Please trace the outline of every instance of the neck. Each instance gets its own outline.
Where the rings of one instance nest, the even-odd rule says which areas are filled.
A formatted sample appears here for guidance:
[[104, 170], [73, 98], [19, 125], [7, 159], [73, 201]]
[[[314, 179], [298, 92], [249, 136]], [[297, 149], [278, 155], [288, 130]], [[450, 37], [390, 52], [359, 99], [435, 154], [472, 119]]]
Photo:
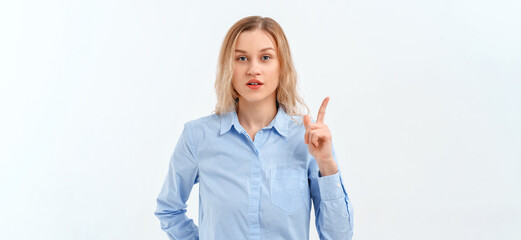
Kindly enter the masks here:
[[274, 95], [272, 98], [268, 98], [260, 102], [247, 102], [244, 98], [240, 97], [238, 102], [237, 113], [238, 119], [240, 123], [243, 128], [248, 129], [260, 129], [268, 125], [273, 120], [276, 115], [278, 110], [276, 106], [276, 100]]

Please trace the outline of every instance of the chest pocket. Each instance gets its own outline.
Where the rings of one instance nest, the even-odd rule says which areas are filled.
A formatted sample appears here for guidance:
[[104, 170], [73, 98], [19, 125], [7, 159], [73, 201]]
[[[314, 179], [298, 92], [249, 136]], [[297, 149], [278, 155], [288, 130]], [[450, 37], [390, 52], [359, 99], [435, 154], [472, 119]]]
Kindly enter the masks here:
[[308, 188], [306, 170], [282, 169], [272, 169], [270, 173], [271, 201], [272, 204], [278, 207], [284, 211], [289, 214], [302, 207], [307, 199], [306, 200], [307, 186]]

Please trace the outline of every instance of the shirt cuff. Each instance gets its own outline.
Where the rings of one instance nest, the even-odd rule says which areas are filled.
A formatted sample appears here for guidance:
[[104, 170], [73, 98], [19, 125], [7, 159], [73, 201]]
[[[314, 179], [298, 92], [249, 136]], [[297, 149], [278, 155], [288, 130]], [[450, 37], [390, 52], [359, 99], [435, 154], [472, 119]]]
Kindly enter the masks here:
[[345, 196], [344, 195], [342, 184], [340, 178], [340, 173], [338, 170], [335, 174], [322, 177], [319, 171], [318, 176], [318, 182], [320, 194], [322, 200], [331, 200], [340, 198]]

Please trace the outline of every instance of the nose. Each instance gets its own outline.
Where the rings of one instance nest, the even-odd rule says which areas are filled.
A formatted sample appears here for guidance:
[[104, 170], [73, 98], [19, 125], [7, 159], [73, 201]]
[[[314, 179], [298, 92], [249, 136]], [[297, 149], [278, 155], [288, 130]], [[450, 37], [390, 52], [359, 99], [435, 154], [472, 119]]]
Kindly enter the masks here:
[[257, 75], [261, 74], [261, 70], [260, 65], [257, 60], [252, 60], [249, 66], [249, 68], [247, 74], [250, 75]]

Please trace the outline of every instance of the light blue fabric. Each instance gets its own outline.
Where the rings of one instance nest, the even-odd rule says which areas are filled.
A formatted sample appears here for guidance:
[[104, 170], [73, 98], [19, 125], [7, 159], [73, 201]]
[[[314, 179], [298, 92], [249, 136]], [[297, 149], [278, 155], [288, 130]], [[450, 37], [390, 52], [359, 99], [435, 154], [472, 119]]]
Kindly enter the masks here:
[[[255, 239], [276, 240], [302, 240], [309, 239], [309, 228], [311, 201], [314, 205], [317, 230], [321, 239], [348, 240], [352, 238], [353, 230], [353, 208], [346, 192], [340, 171], [333, 175], [322, 177], [317, 164], [304, 142], [304, 125], [295, 123], [280, 105], [275, 117], [269, 125], [257, 132], [253, 142], [240, 124], [235, 111], [219, 115], [213, 114], [187, 122], [177, 143], [169, 163], [169, 169], [161, 191], [157, 198], [157, 208], [154, 213], [160, 220], [161, 229], [166, 232], [170, 239], [232, 240]], [[193, 186], [199, 182], [199, 210], [198, 227], [186, 215], [186, 204]], [[333, 145], [333, 158], [338, 163]], [[294, 116], [298, 121], [302, 122], [302, 116]]]

